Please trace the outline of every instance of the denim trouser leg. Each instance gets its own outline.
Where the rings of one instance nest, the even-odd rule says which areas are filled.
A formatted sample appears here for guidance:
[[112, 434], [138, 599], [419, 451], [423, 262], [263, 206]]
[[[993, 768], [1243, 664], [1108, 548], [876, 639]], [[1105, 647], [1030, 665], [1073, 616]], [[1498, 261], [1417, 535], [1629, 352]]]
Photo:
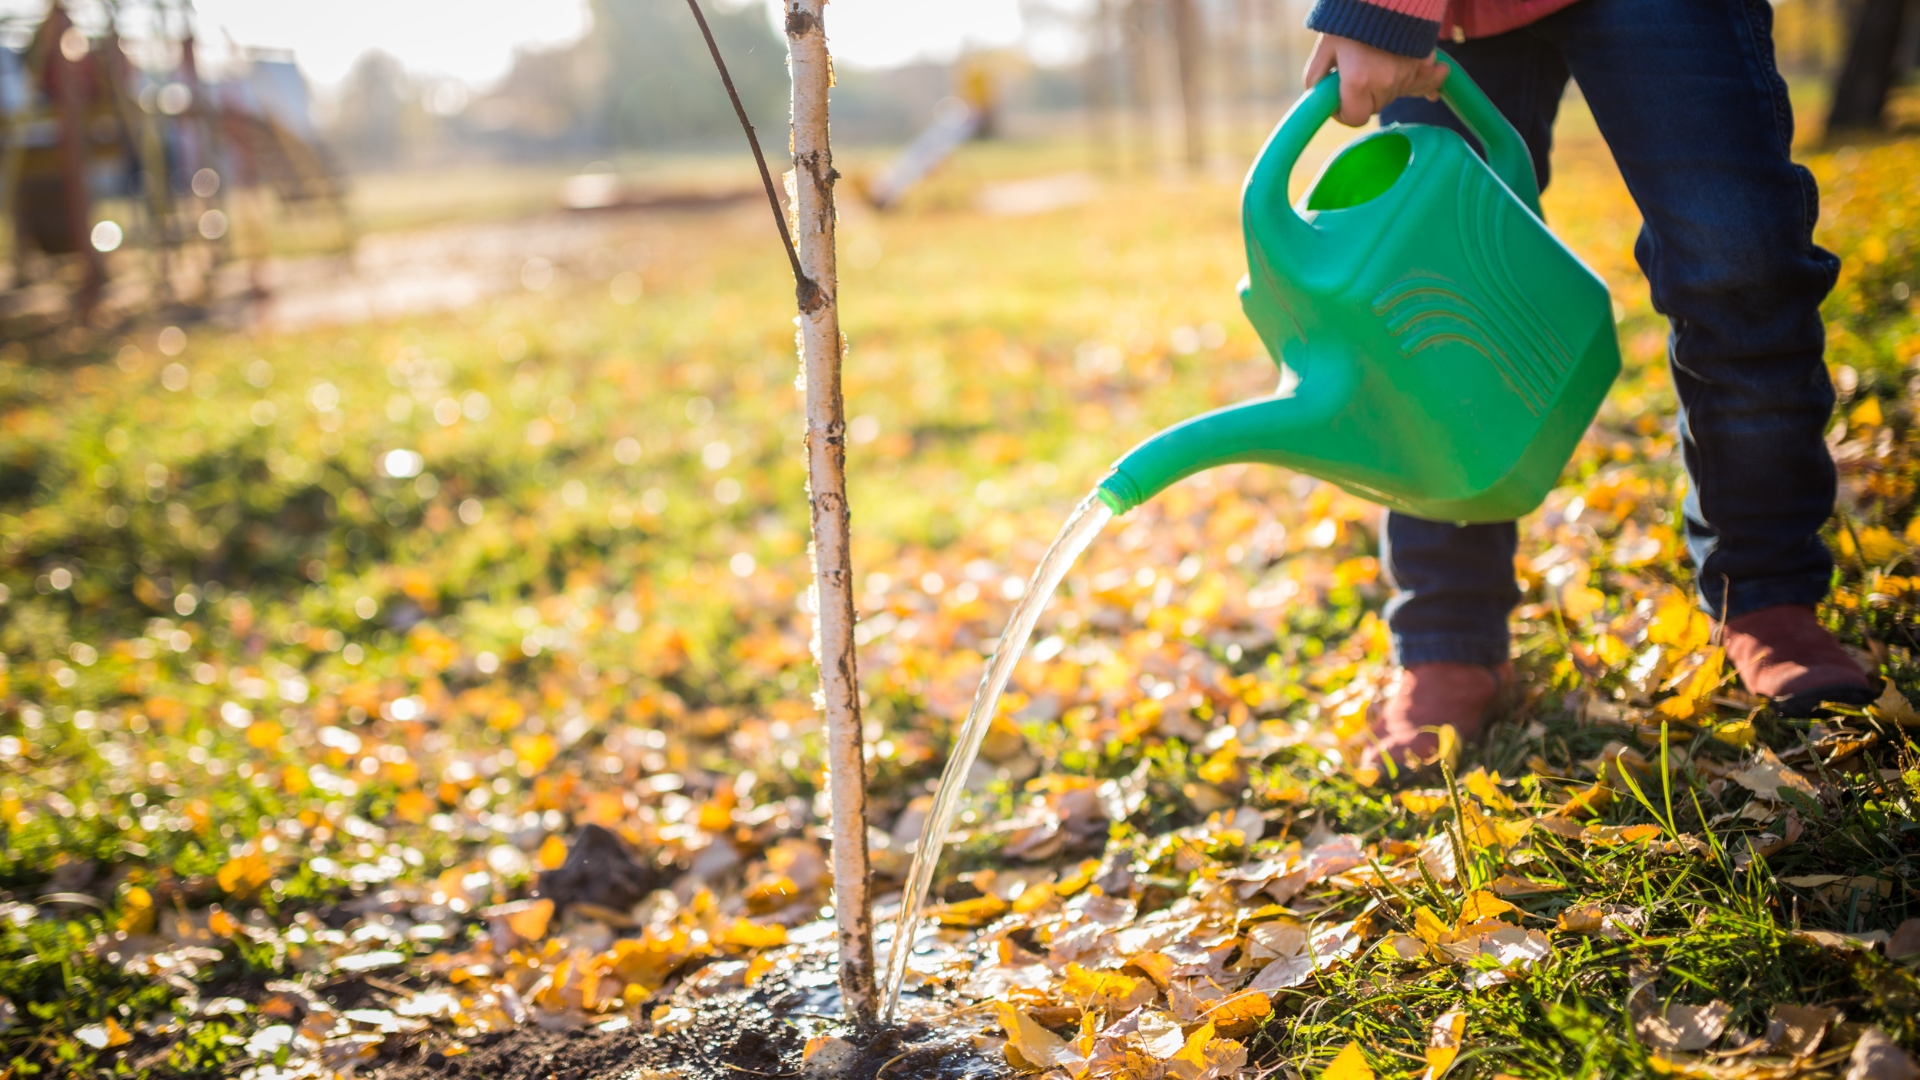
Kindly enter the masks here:
[[[1397, 591], [1386, 607], [1396, 662], [1402, 665], [1436, 662], [1499, 665], [1510, 657], [1508, 614], [1520, 598], [1512, 563], [1517, 550], [1517, 527], [1511, 522], [1460, 526], [1388, 511], [1382, 534], [1382, 563]], [[1523, 136], [1531, 152], [1537, 177], [1543, 190], [1549, 178], [1553, 122], [1569, 76], [1556, 48], [1516, 33], [1497, 37], [1449, 44], [1445, 47]], [[1445, 104], [1403, 97], [1381, 113], [1382, 123], [1424, 123], [1450, 127], [1481, 151], [1480, 145]]]
[[[1837, 277], [1838, 259], [1811, 243], [1819, 195], [1810, 174], [1790, 161], [1792, 114], [1772, 57], [1770, 5], [1764, 0], [1582, 0], [1534, 24], [1498, 37], [1446, 46], [1525, 136], [1538, 164], [1544, 161], [1560, 90], [1569, 75], [1579, 84], [1645, 221], [1634, 253], [1650, 283], [1655, 308], [1670, 318], [1670, 365], [1681, 407], [1680, 438], [1691, 485], [1682, 511], [1705, 608], [1727, 619], [1777, 603], [1817, 603], [1825, 594], [1833, 563], [1817, 532], [1832, 511], [1836, 474], [1822, 435], [1835, 399], [1822, 358], [1825, 334], [1817, 309]], [[1446, 652], [1492, 653], [1492, 628], [1440, 609], [1463, 606], [1480, 611], [1514, 594], [1510, 572], [1497, 575], [1493, 547], [1511, 551], [1511, 525], [1456, 528], [1390, 515], [1385, 531], [1388, 572], [1403, 591], [1388, 609], [1402, 663], [1447, 658]], [[1403, 99], [1383, 114], [1388, 120], [1450, 120], [1442, 105]], [[1444, 647], [1433, 643], [1458, 631], [1471, 636]], [[1488, 549], [1471, 559], [1461, 549], [1476, 544]], [[1504, 618], [1496, 651], [1505, 656]]]

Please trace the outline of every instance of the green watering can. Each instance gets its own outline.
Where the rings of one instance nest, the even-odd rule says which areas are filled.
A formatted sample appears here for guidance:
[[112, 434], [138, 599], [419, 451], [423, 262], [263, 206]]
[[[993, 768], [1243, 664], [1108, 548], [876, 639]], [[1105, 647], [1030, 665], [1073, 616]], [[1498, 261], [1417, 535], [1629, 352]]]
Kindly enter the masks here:
[[1442, 54], [1450, 68], [1440, 96], [1487, 147], [1491, 168], [1452, 130], [1426, 125], [1392, 125], [1350, 143], [1326, 165], [1299, 209], [1287, 205], [1287, 184], [1298, 157], [1340, 103], [1337, 73], [1324, 79], [1294, 106], [1269, 139], [1246, 179], [1241, 201], [1250, 272], [1239, 287], [1243, 309], [1284, 373], [1277, 394], [1203, 414], [1156, 434], [1119, 459], [1098, 492], [1115, 514], [1126, 512], [1187, 475], [1224, 464], [1254, 462], [1284, 466], [1334, 483], [1352, 493], [1421, 518], [1454, 522], [1507, 521], [1537, 508], [1556, 480], [1621, 367], [1607, 286], [1542, 223], [1531, 158], [1518, 134], [1466, 74]]

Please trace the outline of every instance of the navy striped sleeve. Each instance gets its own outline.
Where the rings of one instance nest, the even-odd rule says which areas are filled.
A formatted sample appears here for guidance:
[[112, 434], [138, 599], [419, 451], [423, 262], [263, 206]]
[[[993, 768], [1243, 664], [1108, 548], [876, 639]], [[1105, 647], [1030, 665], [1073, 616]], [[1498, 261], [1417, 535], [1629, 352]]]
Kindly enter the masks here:
[[1382, 50], [1410, 57], [1428, 57], [1435, 51], [1440, 31], [1440, 21], [1392, 10], [1388, 7], [1365, 0], [1317, 0], [1305, 24], [1311, 30], [1357, 41]]

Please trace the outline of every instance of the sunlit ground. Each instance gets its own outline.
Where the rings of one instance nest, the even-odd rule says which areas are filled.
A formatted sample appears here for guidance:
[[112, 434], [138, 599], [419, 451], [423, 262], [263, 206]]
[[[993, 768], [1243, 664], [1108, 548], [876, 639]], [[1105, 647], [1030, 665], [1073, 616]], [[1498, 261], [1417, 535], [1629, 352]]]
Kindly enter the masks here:
[[[763, 206], [563, 218], [462, 250], [460, 268], [492, 283], [459, 310], [259, 333], [152, 325], [72, 363], [0, 353], [2, 619], [0, 1039], [19, 1066], [231, 1073], [266, 1063], [318, 1073], [483, 1052], [495, 1031], [670, 1025], [675, 1006], [759, 977], [827, 902], [818, 724], [809, 701], [806, 526], [789, 281]], [[1355, 1039], [1383, 1073], [1404, 1074], [1464, 1010], [1463, 1075], [1625, 1075], [1705, 1050], [1638, 1022], [1724, 1001], [1721, 1027], [1763, 1033], [1781, 1005], [1813, 1009], [1829, 1067], [1873, 1024], [1914, 1046], [1920, 983], [1879, 938], [1907, 918], [1914, 753], [1897, 703], [1812, 727], [1771, 719], [1720, 673], [1673, 531], [1678, 483], [1663, 335], [1630, 257], [1637, 219], [1601, 145], [1572, 117], [1545, 202], [1550, 221], [1613, 287], [1629, 369], [1548, 506], [1527, 520], [1518, 642], [1526, 692], [1514, 720], [1462, 761], [1458, 792], [1401, 799], [1358, 785], [1341, 764], [1385, 668], [1373, 508], [1299, 476], [1233, 467], [1188, 482], [1108, 531], [1048, 614], [989, 742], [941, 897], [954, 903], [917, 979], [1008, 1005], [950, 1021], [1017, 1065], [1078, 1070], [1066, 1054], [1180, 1051], [1196, 1076], [1285, 1061], [1310, 1073]], [[1092, 171], [1084, 146], [1008, 144], [972, 147], [894, 214], [843, 207], [842, 286], [856, 568], [879, 892], [897, 889], [924, 797], [1013, 598], [1066, 511], [1120, 451], [1165, 424], [1269, 388], [1276, 377], [1232, 294], [1242, 270], [1233, 168], [1189, 179]], [[1847, 260], [1829, 335], [1844, 415], [1832, 437], [1844, 475], [1834, 627], [1913, 692], [1908, 368], [1917, 353], [1912, 188], [1920, 143], [1899, 141], [1806, 155], [1826, 194], [1820, 237]], [[614, 829], [671, 894], [561, 913], [521, 901], [588, 822]], [[368, 182], [365, 221], [441, 227], [433, 179]], [[1055, 210], [1003, 217], [979, 210], [986, 186], [1075, 174]], [[525, 205], [547, 178], [462, 180], [443, 196], [477, 215]], [[1189, 917], [1207, 956], [1182, 954], [1153, 927]]]

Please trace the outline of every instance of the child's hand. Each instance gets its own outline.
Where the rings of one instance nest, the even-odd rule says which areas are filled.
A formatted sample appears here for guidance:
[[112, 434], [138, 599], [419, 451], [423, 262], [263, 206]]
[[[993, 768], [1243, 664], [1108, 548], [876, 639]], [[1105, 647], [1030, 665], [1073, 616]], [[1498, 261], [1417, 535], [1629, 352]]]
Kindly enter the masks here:
[[1304, 86], [1310, 89], [1334, 69], [1341, 73], [1341, 102], [1337, 117], [1344, 125], [1359, 127], [1397, 97], [1418, 96], [1434, 101], [1447, 74], [1447, 67], [1431, 55], [1423, 59], [1398, 55], [1347, 38], [1321, 34], [1304, 73]]

